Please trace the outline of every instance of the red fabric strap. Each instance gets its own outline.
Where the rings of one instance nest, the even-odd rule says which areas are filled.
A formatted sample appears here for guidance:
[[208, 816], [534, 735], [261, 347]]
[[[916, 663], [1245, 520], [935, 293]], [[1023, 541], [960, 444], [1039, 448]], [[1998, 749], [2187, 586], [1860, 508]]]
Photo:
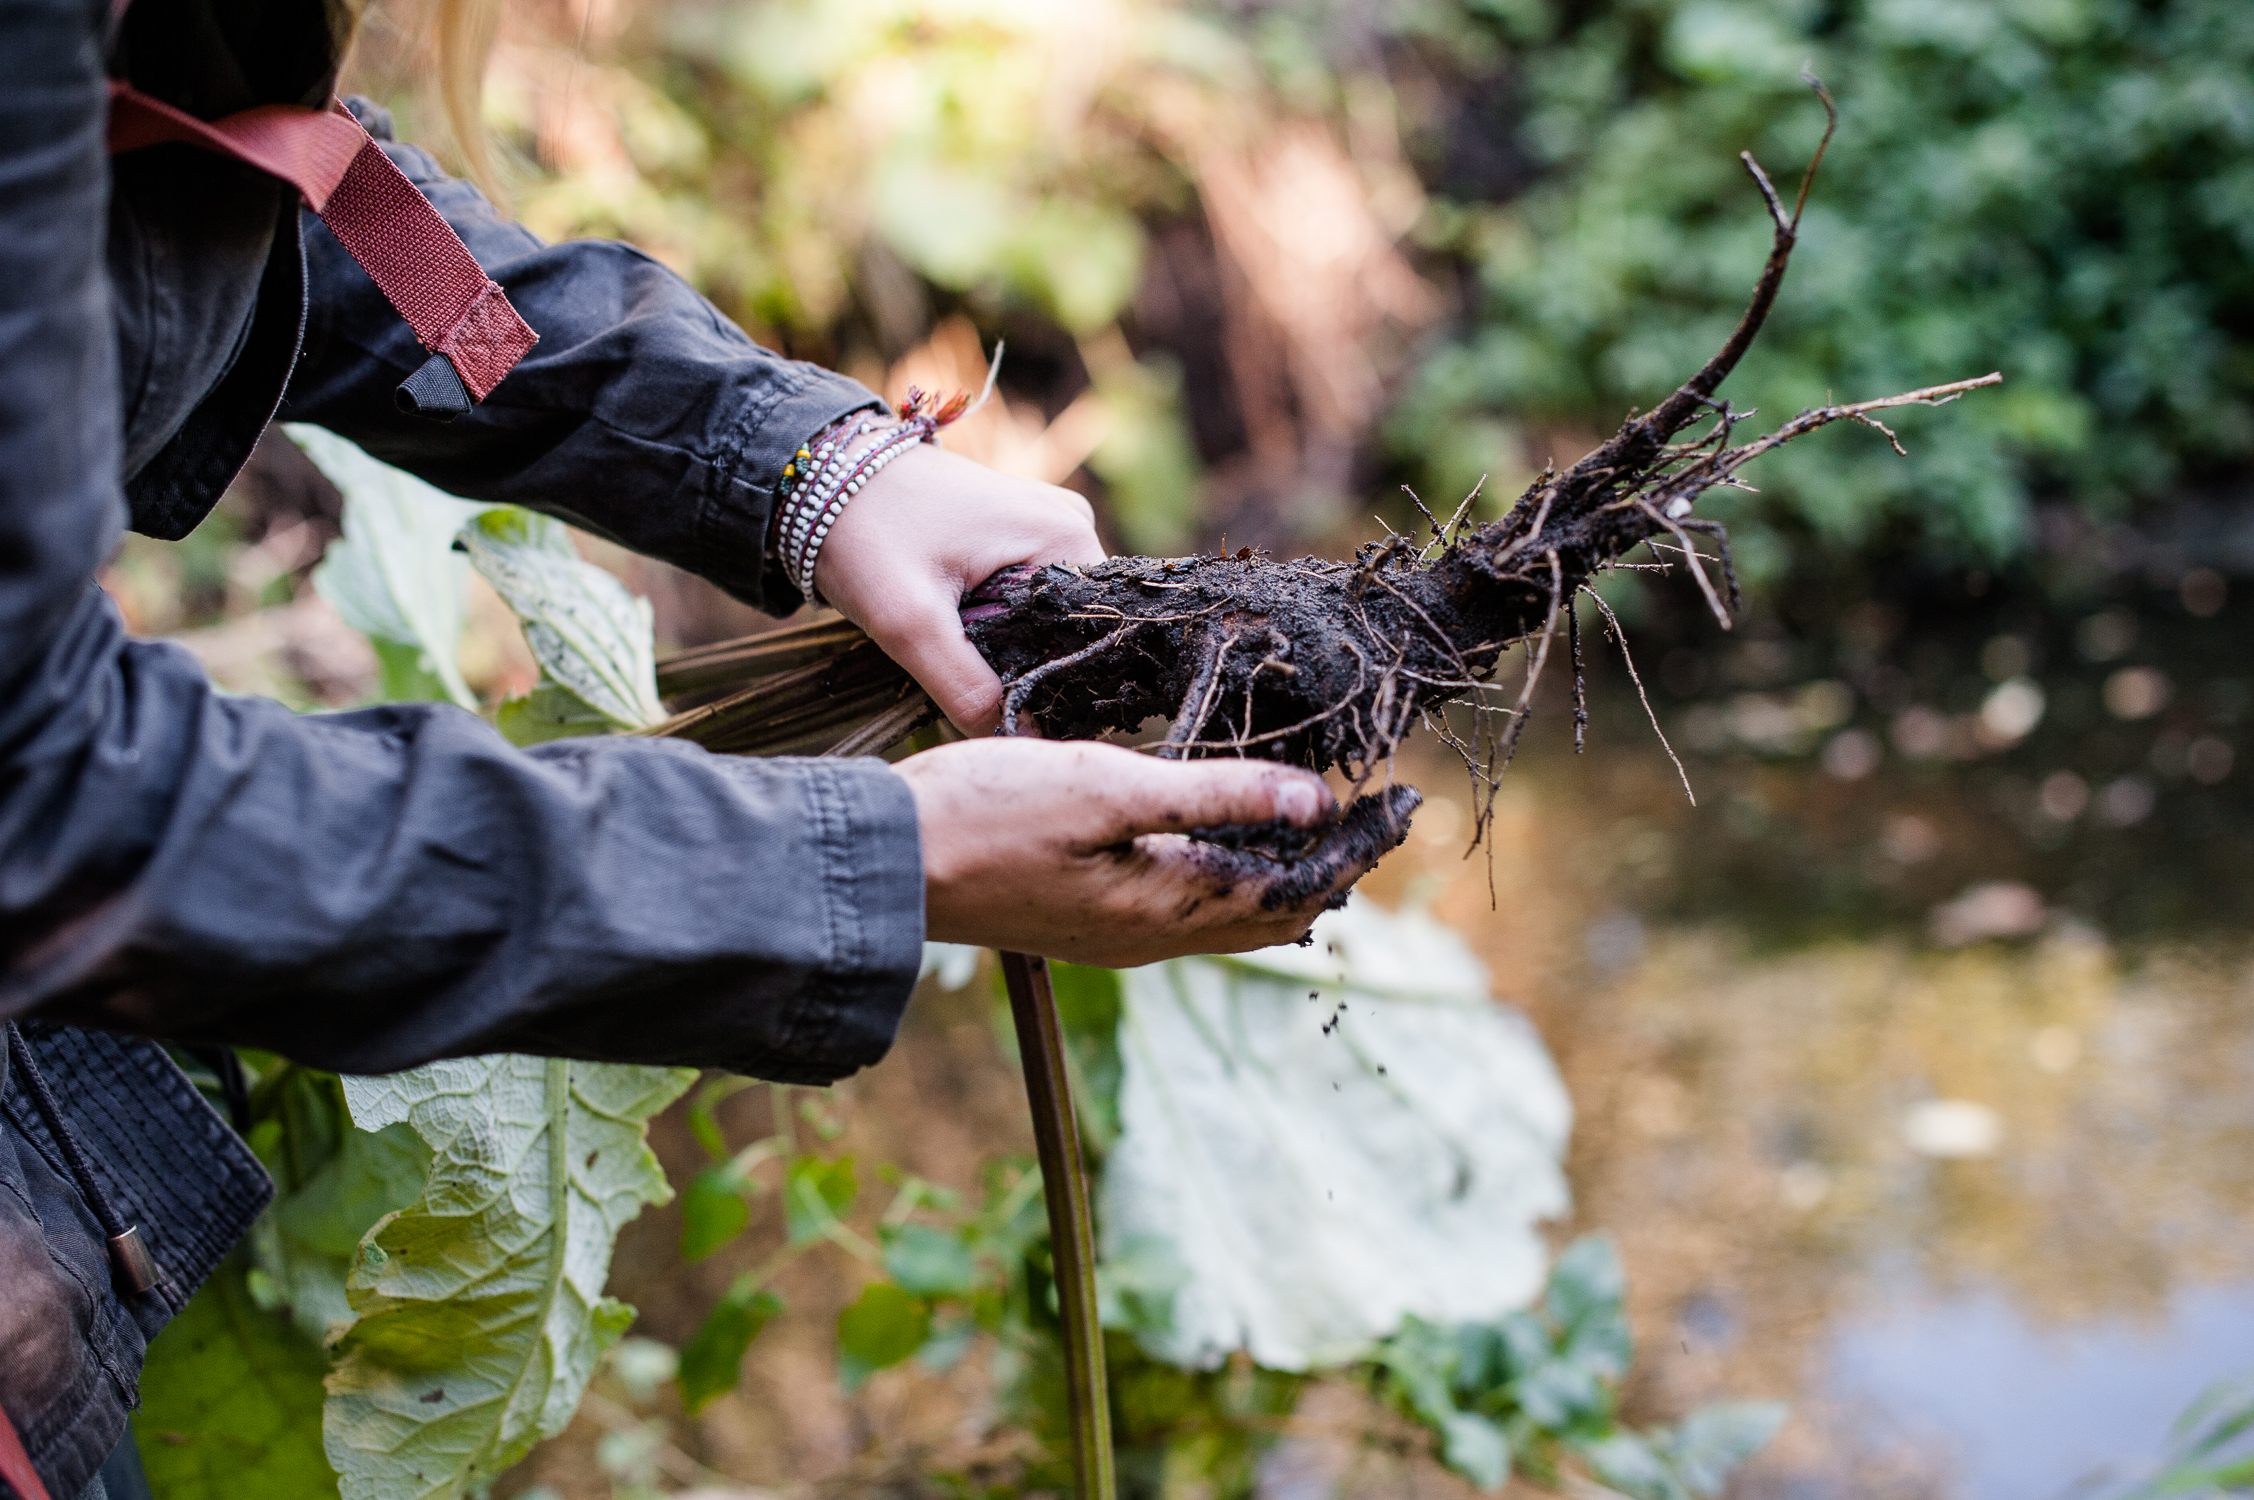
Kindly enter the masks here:
[[439, 213], [340, 104], [327, 111], [284, 105], [263, 106], [207, 123], [114, 79], [110, 84], [109, 150], [114, 154], [164, 142], [178, 142], [232, 157], [291, 184], [371, 278], [429, 351], [446, 356], [474, 400], [483, 400], [538, 339]]
[[0, 1479], [4, 1479], [19, 1500], [49, 1500], [49, 1496], [5, 1411], [0, 1409]]

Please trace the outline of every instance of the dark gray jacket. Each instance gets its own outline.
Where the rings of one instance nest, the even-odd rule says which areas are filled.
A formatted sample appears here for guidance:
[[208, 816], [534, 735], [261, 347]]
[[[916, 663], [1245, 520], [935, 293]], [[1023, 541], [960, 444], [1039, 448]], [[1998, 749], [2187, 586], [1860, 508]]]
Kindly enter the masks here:
[[[94, 579], [126, 526], [175, 538], [201, 520], [272, 418], [318, 422], [457, 494], [534, 506], [704, 575], [755, 604], [796, 604], [762, 568], [762, 541], [782, 460], [804, 437], [874, 397], [855, 383], [763, 351], [657, 262], [616, 243], [543, 245], [411, 147], [391, 147], [541, 337], [484, 405], [450, 426], [398, 413], [390, 392], [424, 357], [412, 334], [321, 225], [249, 169], [178, 146], [105, 156], [105, 69], [201, 114], [326, 95], [342, 27], [318, 2], [233, 7], [224, 0], [141, 0], [113, 47], [106, 0], [0, 0], [0, 1020], [25, 1017], [88, 1134], [143, 1143], [104, 1160], [119, 1195], [161, 1219], [255, 1208], [223, 1163], [177, 1205], [147, 1179], [214, 1153], [161, 1051], [54, 1027], [263, 1047], [318, 1066], [363, 1073], [492, 1051], [718, 1066], [788, 1081], [827, 1082], [882, 1055], [914, 979], [922, 934], [922, 874], [913, 806], [903, 782], [877, 761], [729, 761], [674, 742], [572, 741], [520, 752], [462, 710], [419, 704], [313, 716], [218, 693], [179, 647], [129, 639]], [[0, 1089], [0, 1400], [60, 1500], [78, 1492], [122, 1428], [144, 1339], [167, 1309], [120, 1306], [82, 1244], [87, 1217], [13, 1085]], [[235, 1228], [162, 1221], [144, 1225], [178, 1296], [191, 1290]]]

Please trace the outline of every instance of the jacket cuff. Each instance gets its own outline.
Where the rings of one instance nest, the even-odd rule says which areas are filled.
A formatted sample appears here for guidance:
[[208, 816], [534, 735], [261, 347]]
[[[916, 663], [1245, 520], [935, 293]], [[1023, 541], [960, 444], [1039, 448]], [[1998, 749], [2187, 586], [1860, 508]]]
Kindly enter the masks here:
[[783, 468], [801, 445], [839, 417], [884, 403], [875, 393], [851, 378], [798, 361], [781, 366], [776, 378], [760, 391], [736, 427], [740, 445], [697, 520], [698, 549], [708, 564], [697, 569], [710, 581], [754, 607], [778, 616], [794, 611], [804, 600], [780, 566], [770, 565], [766, 555], [767, 538]]
[[[808, 872], [815, 946], [824, 956], [799, 992], [787, 1023], [788, 1039], [774, 1052], [762, 1051], [755, 1071], [781, 1082], [825, 1085], [879, 1061], [890, 1048], [920, 972], [925, 928], [925, 881], [916, 808], [907, 783], [879, 758], [861, 757], [802, 761], [812, 867]], [[754, 777], [757, 766], [732, 757], [715, 755], [712, 762], [732, 776]]]

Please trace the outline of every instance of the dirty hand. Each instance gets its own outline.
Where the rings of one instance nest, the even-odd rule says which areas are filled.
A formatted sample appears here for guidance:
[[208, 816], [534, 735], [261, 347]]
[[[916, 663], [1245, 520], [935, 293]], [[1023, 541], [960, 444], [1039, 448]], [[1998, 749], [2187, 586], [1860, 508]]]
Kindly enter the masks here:
[[1002, 690], [998, 677], [965, 637], [958, 613], [963, 595], [999, 570], [1021, 563], [1096, 563], [1105, 557], [1086, 499], [1069, 490], [1007, 475], [926, 444], [910, 450], [877, 475], [839, 515], [817, 560], [816, 583], [822, 596], [862, 628], [924, 687], [956, 726], [972, 736], [990, 732], [997, 721]]
[[1262, 907], [1265, 880], [1245, 878], [1242, 862], [1179, 835], [1191, 828], [1282, 818], [1301, 827], [1328, 820], [1337, 807], [1329, 789], [1311, 773], [1269, 763], [1240, 760], [1168, 761], [1097, 743], [988, 738], [948, 745], [904, 759], [895, 767], [914, 794], [922, 839], [929, 938], [1010, 949], [1081, 963], [1123, 968], [1192, 953], [1239, 952], [1294, 940], [1307, 930], [1330, 892], [1360, 877], [1367, 863], [1344, 866], [1330, 886], [1274, 911]]

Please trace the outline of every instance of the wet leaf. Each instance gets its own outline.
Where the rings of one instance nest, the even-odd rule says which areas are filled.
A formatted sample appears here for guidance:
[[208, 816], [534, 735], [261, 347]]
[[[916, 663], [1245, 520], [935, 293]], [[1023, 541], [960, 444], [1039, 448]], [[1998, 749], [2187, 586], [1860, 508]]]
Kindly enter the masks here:
[[[493, 585], [521, 619], [526, 641], [551, 686], [563, 690], [619, 727], [646, 728], [665, 718], [655, 687], [653, 620], [650, 602], [629, 592], [617, 578], [580, 558], [563, 523], [516, 507], [496, 507], [476, 517], [458, 533], [473, 567]], [[565, 721], [553, 707], [545, 711], [551, 720]]]
[[347, 1291], [358, 1320], [338, 1347], [325, 1415], [326, 1450], [342, 1479], [343, 1500], [446, 1500], [482, 1488], [540, 1439], [560, 1432], [576, 1409], [596, 1362], [632, 1321], [633, 1310], [601, 1293], [620, 1226], [672, 1193], [644, 1139], [645, 1121], [694, 1082], [690, 1071], [500, 1056], [445, 1061], [389, 1077], [344, 1080], [355, 1123], [372, 1130], [406, 1122], [434, 1153], [428, 1186], [413, 1205], [379, 1223], [363, 1242]]
[[448, 495], [374, 458], [350, 442], [318, 427], [290, 423], [284, 430], [344, 495], [343, 538], [332, 544], [314, 574], [314, 586], [347, 623], [375, 641], [385, 672], [387, 698], [402, 699], [432, 696], [425, 683], [435, 683], [456, 704], [475, 711], [478, 702], [461, 675], [458, 652], [465, 621], [468, 563], [452, 549], [456, 534], [486, 507]]
[[1273, 949], [1236, 959], [1184, 959], [1125, 973], [1119, 1137], [1105, 1164], [1100, 1218], [1107, 1261], [1143, 1234], [1171, 1240], [1185, 1270], [1167, 1331], [1140, 1336], [1154, 1358], [1208, 1368], [1241, 1347], [1271, 1369], [1296, 1370], [1357, 1358], [1412, 1314], [1439, 1324], [1493, 1320], [1528, 1303], [1542, 1286], [1545, 1252], [1533, 1226], [1564, 1211], [1568, 1198], [1559, 1165], [1571, 1110], [1553, 1064], [1524, 1020], [1487, 999], [1484, 976], [1459, 938], [1421, 916], [1395, 916], [1361, 898], [1317, 923], [1314, 947]]
[[692, 1415], [713, 1399], [737, 1387], [743, 1355], [771, 1319], [784, 1311], [784, 1302], [772, 1291], [741, 1289], [732, 1292], [713, 1308], [691, 1339], [680, 1349], [678, 1379], [684, 1405]]

